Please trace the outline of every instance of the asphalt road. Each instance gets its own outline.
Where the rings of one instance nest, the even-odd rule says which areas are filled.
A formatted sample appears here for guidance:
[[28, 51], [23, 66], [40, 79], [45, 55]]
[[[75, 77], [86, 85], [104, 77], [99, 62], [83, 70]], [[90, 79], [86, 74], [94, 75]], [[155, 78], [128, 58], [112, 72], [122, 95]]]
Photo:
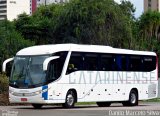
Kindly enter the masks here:
[[152, 103], [146, 102], [148, 103], [142, 103], [142, 102], [138, 105], [140, 106], [130, 107], [124, 107], [120, 104], [113, 104], [109, 107], [97, 107], [96, 105], [88, 106], [76, 106], [75, 108], [69, 109], [64, 109], [60, 107], [56, 106], [45, 106], [41, 109], [37, 110], [32, 108], [32, 106], [0, 106], [1, 112], [0, 110], [0, 115], [3, 116], [159, 116], [160, 114], [160, 103]]

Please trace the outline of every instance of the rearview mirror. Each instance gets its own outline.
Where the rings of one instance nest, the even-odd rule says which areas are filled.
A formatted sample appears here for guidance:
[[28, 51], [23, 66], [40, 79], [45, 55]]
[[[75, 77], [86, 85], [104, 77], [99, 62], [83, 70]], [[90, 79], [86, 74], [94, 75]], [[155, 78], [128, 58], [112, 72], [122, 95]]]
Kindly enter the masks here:
[[60, 57], [58, 56], [52, 56], [54, 57], [50, 57], [44, 60], [43, 65], [43, 71], [46, 71], [49, 63], [51, 60], [58, 59]]
[[7, 63], [12, 62], [10, 61], [14, 60], [14, 56], [13, 58], [10, 58], [4, 61], [2, 67], [2, 72], [6, 72], [6, 67]]

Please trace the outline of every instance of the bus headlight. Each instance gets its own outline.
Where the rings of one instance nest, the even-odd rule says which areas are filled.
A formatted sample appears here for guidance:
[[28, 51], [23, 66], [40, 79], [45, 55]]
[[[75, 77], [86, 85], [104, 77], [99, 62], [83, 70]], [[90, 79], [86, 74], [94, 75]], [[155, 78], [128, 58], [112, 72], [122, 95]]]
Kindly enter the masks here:
[[41, 94], [42, 91], [40, 89], [39, 91], [33, 92], [32, 95], [33, 96], [40, 94]]
[[28, 92], [24, 93], [18, 92], [20, 93], [9, 90], [9, 93], [15, 96], [27, 96], [25, 97], [30, 96], [35, 96], [48, 91], [50, 88], [42, 90], [41, 90], [30, 93]]
[[37, 91], [32, 93], [32, 97], [33, 96], [43, 93], [47, 92], [50, 88], [48, 88], [46, 89]]
[[15, 93], [11, 90], [9, 90], [9, 93], [11, 94]]
[[15, 96], [26, 96], [26, 97], [30, 96], [34, 96], [38, 95], [42, 93], [42, 90], [40, 90], [35, 92], [29, 93], [16, 93], [18, 92], [9, 91], [9, 93]]

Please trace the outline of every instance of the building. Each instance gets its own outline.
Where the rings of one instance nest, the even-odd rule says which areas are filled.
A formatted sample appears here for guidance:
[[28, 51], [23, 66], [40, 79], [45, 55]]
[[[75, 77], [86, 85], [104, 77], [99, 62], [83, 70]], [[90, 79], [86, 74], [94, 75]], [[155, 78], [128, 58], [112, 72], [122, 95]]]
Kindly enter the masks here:
[[7, 0], [7, 19], [11, 21], [16, 18], [17, 18], [18, 15], [24, 13], [29, 14], [27, 15], [32, 15], [32, 13], [36, 10], [37, 6], [37, 0]]
[[160, 0], [144, 0], [144, 12], [149, 10], [160, 11]]
[[40, 4], [47, 5], [54, 3], [61, 3], [69, 1], [70, 0], [37, 0], [37, 6], [42, 5]]
[[59, 3], [68, 1], [70, 0], [4, 0], [7, 1], [7, 19], [11, 21], [15, 19], [16, 19], [19, 14], [25, 13], [29, 15], [32, 15], [34, 13], [38, 6], [43, 5], [41, 4], [46, 5], [53, 3]]
[[6, 19], [7, 15], [7, 0], [0, 0], [0, 20], [2, 20]]

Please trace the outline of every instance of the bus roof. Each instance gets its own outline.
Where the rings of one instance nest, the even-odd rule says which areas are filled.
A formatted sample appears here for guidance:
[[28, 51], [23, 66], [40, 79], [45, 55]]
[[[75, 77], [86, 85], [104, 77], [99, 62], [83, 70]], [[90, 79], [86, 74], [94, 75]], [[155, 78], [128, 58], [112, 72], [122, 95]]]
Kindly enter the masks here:
[[44, 45], [34, 46], [26, 48], [23, 49], [19, 51], [16, 55], [39, 55], [52, 54], [56, 52], [63, 51], [74, 51], [85, 52], [89, 52], [106, 53], [113, 53], [124, 54], [128, 54], [145, 55], [152, 55], [156, 56], [156, 53], [152, 52], [144, 51], [139, 51], [124, 49], [114, 48], [109, 46], [95, 45], [89, 45], [73, 44], [54, 44], [52, 45]]

